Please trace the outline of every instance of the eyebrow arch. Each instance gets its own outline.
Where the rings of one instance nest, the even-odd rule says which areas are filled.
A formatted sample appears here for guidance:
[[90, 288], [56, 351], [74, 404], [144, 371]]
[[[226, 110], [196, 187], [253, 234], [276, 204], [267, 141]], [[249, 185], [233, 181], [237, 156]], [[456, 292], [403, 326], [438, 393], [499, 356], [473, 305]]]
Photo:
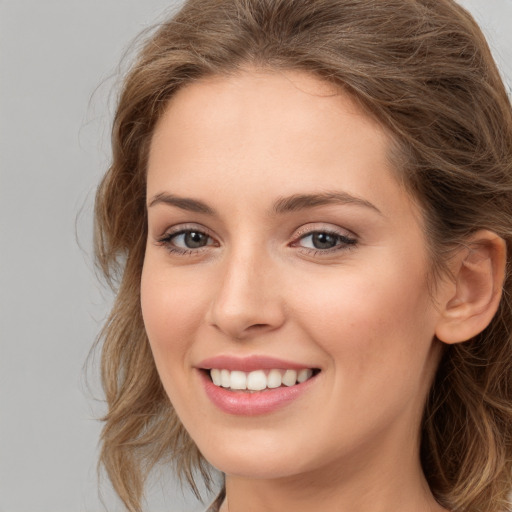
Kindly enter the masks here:
[[[374, 205], [370, 202], [352, 195], [345, 192], [327, 192], [329, 193], [309, 194], [297, 194], [287, 197], [280, 198], [274, 204], [272, 209], [273, 213], [278, 215], [324, 205], [335, 204], [352, 204], [372, 209], [382, 216], [382, 212]], [[158, 204], [165, 204], [177, 207], [184, 210], [213, 216], [216, 215], [216, 211], [205, 203], [199, 200], [183, 197], [176, 196], [171, 194], [162, 192], [153, 197], [148, 206], [150, 208]]]
[[167, 193], [162, 192], [154, 196], [149, 203], [148, 208], [150, 208], [158, 204], [165, 204], [176, 207], [188, 211], [210, 215], [216, 215], [215, 210], [202, 201], [184, 197], [180, 197]]
[[273, 212], [276, 214], [282, 214], [286, 213], [314, 207], [332, 204], [352, 204], [372, 209], [382, 216], [382, 212], [372, 203], [364, 199], [353, 196], [345, 192], [326, 192], [328, 193], [310, 194], [298, 194], [278, 199], [273, 206]]

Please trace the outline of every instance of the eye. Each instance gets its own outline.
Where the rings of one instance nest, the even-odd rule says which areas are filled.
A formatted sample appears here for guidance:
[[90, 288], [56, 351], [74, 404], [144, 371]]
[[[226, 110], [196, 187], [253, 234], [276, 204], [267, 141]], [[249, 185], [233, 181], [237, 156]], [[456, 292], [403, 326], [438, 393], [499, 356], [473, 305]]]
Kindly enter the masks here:
[[186, 231], [172, 235], [169, 240], [171, 242], [177, 247], [188, 249], [197, 249], [205, 246], [209, 244], [210, 237], [204, 233], [198, 231], [194, 231], [190, 230]]
[[317, 249], [331, 249], [336, 246], [339, 242], [340, 236], [329, 233], [323, 232], [315, 232], [305, 236], [301, 239], [302, 243], [302, 246]]
[[319, 252], [330, 252], [345, 249], [356, 244], [357, 240], [351, 236], [333, 231], [325, 230], [316, 230], [300, 236], [298, 240], [293, 245], [304, 249]]
[[181, 254], [189, 254], [200, 250], [205, 247], [215, 245], [213, 238], [206, 233], [197, 229], [191, 229], [181, 229], [178, 231], [164, 234], [158, 241], [158, 243], [167, 247], [167, 249], [173, 252]]

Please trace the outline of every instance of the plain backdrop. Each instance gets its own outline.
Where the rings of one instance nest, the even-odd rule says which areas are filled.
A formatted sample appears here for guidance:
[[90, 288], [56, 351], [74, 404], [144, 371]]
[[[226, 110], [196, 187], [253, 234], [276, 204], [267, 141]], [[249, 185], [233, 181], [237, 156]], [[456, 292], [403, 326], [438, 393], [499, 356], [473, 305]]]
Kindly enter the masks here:
[[[99, 496], [96, 473], [97, 443], [103, 409], [97, 375], [92, 367], [89, 389], [85, 383], [84, 363], [112, 298], [96, 279], [91, 259], [91, 216], [94, 188], [109, 162], [108, 138], [116, 90], [118, 65], [124, 50], [140, 31], [163, 19], [164, 13], [177, 2], [158, 0], [0, 0], [0, 423], [0, 512], [111, 512], [123, 510], [106, 484], [102, 487], [103, 503]], [[484, 28], [507, 83], [512, 85], [512, 0], [466, 0], [462, 3], [469, 7]], [[152, 512], [196, 512], [206, 508], [189, 494], [183, 494], [170, 475], [166, 474], [150, 488], [148, 510]]]

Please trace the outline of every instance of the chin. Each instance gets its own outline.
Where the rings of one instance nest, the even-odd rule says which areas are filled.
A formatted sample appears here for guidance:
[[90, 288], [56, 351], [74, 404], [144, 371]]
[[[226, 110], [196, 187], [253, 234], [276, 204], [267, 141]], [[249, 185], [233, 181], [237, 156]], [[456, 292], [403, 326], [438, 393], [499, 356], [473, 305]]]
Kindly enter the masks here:
[[226, 443], [207, 441], [205, 445], [205, 450], [201, 450], [204, 456], [212, 466], [227, 475], [258, 479], [275, 479], [289, 477], [311, 470], [315, 464], [309, 460], [303, 449], [295, 444], [287, 445], [281, 440], [269, 438], [268, 434], [262, 433], [264, 438], [259, 443], [257, 438], [250, 442], [224, 442]]
[[214, 460], [207, 459], [218, 470], [227, 475], [240, 477], [250, 479], [276, 479], [294, 476], [300, 472], [295, 465], [279, 460], [267, 459], [261, 456], [255, 460], [253, 457], [234, 456], [236, 457], [220, 457]]

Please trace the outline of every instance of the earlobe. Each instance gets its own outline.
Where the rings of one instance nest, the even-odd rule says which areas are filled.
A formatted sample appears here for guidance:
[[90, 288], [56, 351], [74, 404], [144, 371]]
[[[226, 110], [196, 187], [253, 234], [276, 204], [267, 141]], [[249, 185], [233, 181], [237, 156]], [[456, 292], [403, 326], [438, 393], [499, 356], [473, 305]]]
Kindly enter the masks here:
[[506, 245], [504, 240], [495, 233], [485, 230], [481, 230], [474, 234], [464, 247], [460, 249], [455, 258], [453, 272], [455, 280], [448, 297], [444, 304], [440, 304], [441, 308], [439, 320], [436, 329], [436, 335], [439, 340], [451, 344], [466, 341], [480, 333], [489, 325], [499, 306], [505, 274], [506, 258]]

